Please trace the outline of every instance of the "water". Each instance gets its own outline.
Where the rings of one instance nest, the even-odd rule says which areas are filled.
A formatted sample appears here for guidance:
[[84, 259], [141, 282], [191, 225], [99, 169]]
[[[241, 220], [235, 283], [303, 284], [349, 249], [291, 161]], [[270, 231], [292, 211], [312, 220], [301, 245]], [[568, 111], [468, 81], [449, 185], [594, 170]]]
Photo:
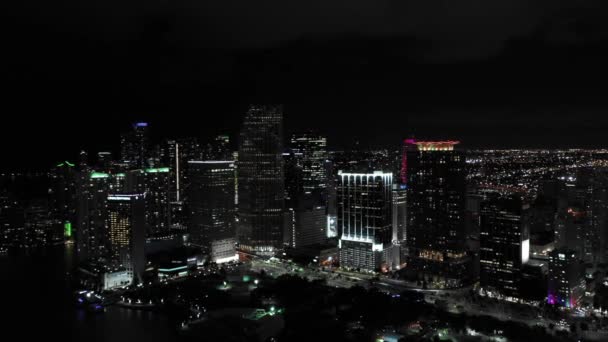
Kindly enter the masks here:
[[73, 293], [66, 276], [67, 272], [71, 271], [74, 264], [71, 246], [57, 246], [23, 255], [0, 256], [0, 309], [3, 313], [0, 317], [3, 336], [12, 336], [12, 340], [32, 340], [42, 337], [48, 341], [69, 341], [132, 342], [137, 340], [148, 341], [169, 341], [177, 339], [175, 331], [164, 315], [158, 312], [138, 311], [115, 307], [109, 307], [104, 314], [89, 314], [73, 306]]

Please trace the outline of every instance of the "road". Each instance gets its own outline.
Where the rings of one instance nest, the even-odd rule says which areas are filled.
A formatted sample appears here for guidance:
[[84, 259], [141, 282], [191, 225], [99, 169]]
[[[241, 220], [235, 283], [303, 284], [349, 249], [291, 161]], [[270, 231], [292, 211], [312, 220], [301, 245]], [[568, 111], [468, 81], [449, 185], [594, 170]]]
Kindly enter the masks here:
[[472, 287], [467, 287], [456, 289], [426, 289], [414, 288], [411, 283], [401, 280], [380, 277], [375, 279], [376, 275], [372, 274], [356, 273], [338, 269], [322, 271], [315, 267], [305, 267], [279, 260], [254, 260], [249, 264], [251, 271], [258, 272], [263, 270], [272, 277], [278, 277], [285, 274], [296, 274], [309, 280], [325, 279], [328, 286], [342, 287], [347, 288], [358, 285], [368, 289], [373, 287], [381, 291], [393, 294], [399, 294], [405, 291], [414, 291], [423, 293], [426, 303], [435, 305], [440, 301], [448, 312], [456, 314], [465, 313], [471, 315], [486, 315], [499, 320], [519, 322], [533, 327], [539, 325], [547, 327], [552, 323], [558, 327], [559, 323], [539, 316], [532, 307], [528, 312], [514, 312], [513, 308], [506, 303], [490, 305], [470, 302], [467, 298]]

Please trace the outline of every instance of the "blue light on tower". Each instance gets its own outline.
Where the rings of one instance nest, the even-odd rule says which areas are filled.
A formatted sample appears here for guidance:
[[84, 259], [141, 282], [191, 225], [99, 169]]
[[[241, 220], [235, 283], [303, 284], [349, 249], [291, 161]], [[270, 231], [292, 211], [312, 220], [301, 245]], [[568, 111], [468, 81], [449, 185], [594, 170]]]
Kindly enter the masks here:
[[135, 127], [147, 127], [148, 125], [148, 123], [144, 122], [137, 122], [139, 123], [135, 123]]

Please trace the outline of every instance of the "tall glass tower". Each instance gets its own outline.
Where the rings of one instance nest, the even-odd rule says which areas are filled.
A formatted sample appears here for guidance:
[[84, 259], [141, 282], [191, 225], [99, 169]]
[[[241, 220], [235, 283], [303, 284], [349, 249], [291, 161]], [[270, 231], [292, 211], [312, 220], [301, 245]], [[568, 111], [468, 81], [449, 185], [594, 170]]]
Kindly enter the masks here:
[[148, 123], [143, 122], [133, 123], [133, 130], [127, 133], [124, 133], [121, 137], [121, 158], [123, 162], [135, 168], [142, 168], [146, 166], [147, 162], [149, 142], [149, 130]]
[[465, 247], [465, 223], [464, 219], [466, 186], [465, 158], [463, 153], [455, 148], [459, 141], [416, 141], [408, 138], [405, 142], [405, 149], [402, 174], [407, 185], [407, 245], [409, 249], [410, 259], [408, 266], [416, 270], [424, 279], [438, 283], [430, 286], [461, 286], [469, 275], [470, 260]]
[[220, 263], [236, 260], [235, 245], [236, 241], [235, 222], [235, 203], [234, 199], [235, 183], [234, 161], [189, 161], [188, 171], [191, 182], [187, 192], [188, 196], [189, 229], [192, 243], [200, 247], [208, 255], [213, 262]]
[[247, 113], [240, 133], [238, 169], [238, 190], [239, 206], [238, 211], [239, 217], [238, 234], [241, 248], [256, 253], [266, 255], [274, 255], [283, 245], [284, 178], [283, 145], [283, 129], [282, 106], [270, 105], [251, 105]]

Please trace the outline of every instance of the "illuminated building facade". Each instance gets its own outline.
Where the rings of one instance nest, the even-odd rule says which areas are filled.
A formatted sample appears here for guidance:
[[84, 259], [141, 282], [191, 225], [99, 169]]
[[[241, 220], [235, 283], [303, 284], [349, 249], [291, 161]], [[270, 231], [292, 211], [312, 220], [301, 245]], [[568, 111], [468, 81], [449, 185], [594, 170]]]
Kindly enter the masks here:
[[528, 262], [530, 253], [530, 238], [528, 220], [529, 205], [525, 204], [519, 196], [501, 196], [497, 194], [485, 200], [481, 206], [480, 245], [480, 283], [483, 290], [493, 295], [515, 298], [521, 298], [520, 292], [521, 274], [524, 265]]
[[292, 248], [297, 248], [326, 243], [326, 231], [327, 219], [326, 210], [324, 206], [315, 207], [310, 205], [310, 207], [290, 208], [285, 212], [285, 227], [284, 236], [286, 245]]
[[284, 219], [284, 241], [286, 245], [292, 248], [298, 248], [311, 245], [324, 244], [326, 241], [327, 217], [326, 202], [323, 188], [311, 188], [305, 189], [305, 185], [307, 181], [305, 167], [302, 161], [303, 157], [301, 153], [296, 153], [292, 151], [283, 154], [285, 165], [285, 201], [286, 209]]
[[145, 253], [144, 249], [145, 241], [145, 209], [144, 194], [109, 194], [107, 197], [107, 221], [106, 225], [109, 235], [109, 239], [110, 265], [118, 267], [123, 267], [133, 274], [134, 280], [142, 281], [145, 267]]
[[548, 292], [547, 303], [553, 305], [557, 305], [570, 308], [574, 308], [579, 306], [584, 295], [586, 286], [584, 275], [584, 268], [577, 256], [576, 251], [565, 249], [556, 249], [549, 254]]
[[218, 135], [209, 143], [207, 145], [203, 155], [204, 160], [232, 160], [233, 156], [230, 143], [230, 137], [226, 135]]
[[290, 143], [290, 147], [298, 165], [301, 169], [302, 185], [302, 189], [304, 193], [313, 195], [318, 205], [326, 205], [327, 176], [325, 163], [327, 159], [327, 141], [326, 137], [313, 133], [292, 134]]
[[179, 144], [175, 139], [170, 139], [164, 141], [161, 145], [159, 157], [161, 164], [169, 166], [170, 179], [169, 182], [171, 194], [170, 199], [171, 202], [175, 202], [180, 200], [180, 192], [181, 188], [180, 175], [180, 162], [178, 157], [179, 155]]
[[153, 234], [163, 233], [168, 231], [171, 225], [170, 198], [171, 191], [170, 184], [171, 175], [169, 166], [159, 168], [149, 168], [144, 170], [144, 187], [146, 211], [146, 223], [149, 231]]
[[189, 161], [189, 176], [191, 183], [188, 192], [189, 231], [192, 244], [199, 246], [210, 258], [214, 262], [220, 263], [235, 260], [236, 256], [235, 246], [236, 242], [236, 235], [235, 224], [236, 210], [234, 201], [235, 165], [233, 161]]
[[138, 122], [133, 124], [131, 131], [121, 134], [121, 161], [133, 168], [143, 168], [147, 166], [147, 162], [149, 143], [149, 125], [145, 122]]
[[78, 192], [77, 221], [76, 219], [76, 246], [78, 258], [80, 262], [90, 261], [99, 262], [107, 259], [109, 255], [109, 239], [106, 227], [107, 203], [107, 197], [112, 181], [111, 177], [108, 173], [90, 172], [84, 169], [79, 177]]
[[458, 142], [452, 141], [431, 142], [408, 139], [405, 147], [406, 170], [402, 170], [402, 175], [406, 175], [407, 193], [407, 242], [410, 258], [408, 266], [418, 271], [419, 275], [434, 282], [441, 286], [459, 286], [469, 278], [470, 266], [470, 259], [466, 252], [465, 237], [465, 221], [466, 177], [464, 153], [455, 148]]
[[76, 220], [78, 185], [78, 174], [74, 164], [66, 161], [60, 163], [54, 168], [50, 174], [50, 183], [49, 194], [51, 199], [50, 204], [51, 218], [60, 222], [66, 227], [70, 227], [70, 229], [65, 229], [64, 236], [68, 239], [72, 238], [72, 225]]
[[273, 255], [283, 246], [284, 180], [283, 141], [282, 106], [252, 105], [246, 114], [240, 135], [238, 158], [238, 212], [239, 216], [238, 235], [241, 248], [257, 253], [267, 255]]
[[160, 161], [162, 165], [170, 167], [171, 179], [171, 190], [172, 194], [171, 199], [172, 202], [182, 202], [184, 198], [184, 192], [188, 185], [188, 161], [196, 161], [202, 159], [202, 151], [198, 140], [194, 138], [184, 138], [180, 139], [174, 139], [166, 140], [160, 150]]
[[414, 151], [418, 150], [415, 143], [415, 139], [410, 138], [403, 141], [402, 160], [401, 168], [400, 179], [401, 184], [408, 184], [408, 152]]
[[123, 189], [123, 191], [145, 194], [144, 198], [145, 208], [146, 230], [146, 236], [150, 237], [167, 232], [171, 226], [171, 209], [170, 204], [172, 175], [169, 167], [160, 167], [158, 168], [149, 168], [138, 170], [134, 170], [127, 172], [127, 178], [126, 185]]
[[340, 245], [340, 263], [342, 267], [372, 271], [379, 269], [383, 261], [383, 253], [386, 248], [391, 246], [393, 226], [392, 207], [392, 188], [393, 174], [377, 171], [372, 173], [349, 173], [339, 172], [337, 189], [338, 207], [338, 227], [341, 232]]
[[405, 244], [407, 237], [407, 233], [406, 229], [407, 225], [407, 186], [402, 184], [394, 184], [392, 192], [393, 192], [392, 196], [393, 206], [392, 212], [393, 222], [393, 232], [392, 239], [393, 241]]

